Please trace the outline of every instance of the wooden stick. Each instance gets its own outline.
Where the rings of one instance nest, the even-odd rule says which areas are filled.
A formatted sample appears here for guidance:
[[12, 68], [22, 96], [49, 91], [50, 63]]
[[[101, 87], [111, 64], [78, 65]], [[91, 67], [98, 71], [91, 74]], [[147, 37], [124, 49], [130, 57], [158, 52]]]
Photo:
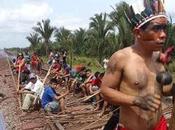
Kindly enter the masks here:
[[19, 91], [20, 85], [20, 78], [21, 74], [20, 70], [21, 72], [21, 67], [19, 66], [18, 72], [18, 76], [17, 87], [17, 91]]
[[[108, 115], [101, 117], [103, 118], [100, 118], [94, 122], [88, 125], [81, 129], [82, 130], [86, 130], [87, 129], [98, 122], [98, 121], [103, 120], [110, 114], [106, 114]], [[117, 108], [116, 109], [111, 112], [114, 112], [116, 111], [121, 108], [119, 107]]]
[[16, 82], [11, 68], [10, 62], [8, 58], [9, 57], [5, 57], [7, 58], [7, 60], [11, 74], [12, 76], [13, 82], [16, 86], [17, 89], [17, 87]]
[[[43, 80], [43, 88], [44, 86], [48, 76], [50, 75], [50, 72], [52, 68], [53, 64], [49, 67], [49, 69], [44, 79]], [[38, 96], [36, 96], [33, 102], [33, 106], [35, 104], [38, 98]]]
[[[6, 56], [9, 67], [12, 77], [13, 81], [16, 86], [17, 92], [19, 89], [19, 83], [16, 84], [16, 82], [11, 68], [10, 62], [8, 56]], [[21, 109], [21, 94], [20, 93], [18, 100], [19, 106]], [[19, 77], [19, 76], [18, 75], [18, 77]]]
[[53, 64], [49, 67], [49, 69], [43, 81], [43, 85], [44, 85], [47, 79], [47, 78], [50, 74], [50, 72], [52, 68]]
[[58, 120], [55, 120], [54, 123], [59, 130], [65, 130], [63, 126], [62, 126]]
[[87, 97], [83, 100], [84, 102], [89, 100], [91, 98], [95, 96], [101, 92], [101, 90], [98, 90], [98, 91], [91, 95]]

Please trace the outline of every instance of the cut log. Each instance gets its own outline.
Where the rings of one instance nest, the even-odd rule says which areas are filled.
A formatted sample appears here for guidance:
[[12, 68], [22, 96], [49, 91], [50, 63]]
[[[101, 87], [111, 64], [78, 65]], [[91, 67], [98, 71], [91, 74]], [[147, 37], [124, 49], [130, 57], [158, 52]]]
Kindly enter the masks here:
[[57, 129], [60, 130], [65, 130], [63, 126], [62, 126], [58, 120], [54, 121], [56, 123], [54, 123]]
[[85, 101], [83, 102], [87, 101], [91, 98], [95, 96], [101, 92], [101, 90], [98, 91], [91, 95], [86, 97], [83, 101]]

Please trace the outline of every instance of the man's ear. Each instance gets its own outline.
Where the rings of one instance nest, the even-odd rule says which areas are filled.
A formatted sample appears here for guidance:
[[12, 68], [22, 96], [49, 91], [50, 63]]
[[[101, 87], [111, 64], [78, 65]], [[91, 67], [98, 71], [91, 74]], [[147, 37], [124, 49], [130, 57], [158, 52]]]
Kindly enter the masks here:
[[141, 36], [141, 30], [137, 28], [134, 28], [133, 30], [133, 34], [138, 38], [142, 37]]

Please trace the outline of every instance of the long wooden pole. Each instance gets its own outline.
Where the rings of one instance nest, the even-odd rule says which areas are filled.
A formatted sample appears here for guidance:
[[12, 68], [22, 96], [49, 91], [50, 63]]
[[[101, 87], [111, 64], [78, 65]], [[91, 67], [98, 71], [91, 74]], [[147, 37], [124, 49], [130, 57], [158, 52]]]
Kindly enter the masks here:
[[[43, 88], [44, 86], [46, 81], [48, 76], [49, 76], [50, 72], [52, 68], [53, 63], [49, 68], [49, 69], [44, 79], [43, 80]], [[35, 104], [36, 103], [38, 96], [34, 99], [33, 104]]]
[[21, 72], [21, 67], [19, 66], [18, 72], [18, 76], [17, 87], [17, 91], [19, 91], [20, 87], [20, 80], [21, 74], [20, 70]]
[[[19, 86], [20, 85], [19, 82], [17, 84], [15, 80], [12, 70], [11, 68], [10, 62], [8, 57], [8, 55], [6, 55], [7, 60], [12, 77], [14, 83], [16, 87], [17, 93], [19, 89]], [[18, 99], [19, 106], [21, 108], [21, 93]], [[20, 75], [18, 74], [18, 79], [19, 79]], [[19, 80], [18, 80], [19, 81]]]
[[93, 94], [89, 96], [88, 96], [82, 101], [86, 101], [95, 96], [101, 92], [101, 90], [96, 91], [94, 94]]
[[47, 79], [47, 78], [50, 74], [50, 72], [52, 68], [53, 64], [51, 64], [47, 73], [44, 79], [43, 80], [43, 85], [44, 85]]

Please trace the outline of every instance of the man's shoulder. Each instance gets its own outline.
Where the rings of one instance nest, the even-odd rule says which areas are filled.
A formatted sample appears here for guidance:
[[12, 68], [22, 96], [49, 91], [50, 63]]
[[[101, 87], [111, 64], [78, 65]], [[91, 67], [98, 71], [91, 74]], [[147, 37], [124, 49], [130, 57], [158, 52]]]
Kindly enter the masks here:
[[128, 58], [128, 56], [131, 56], [129, 55], [133, 52], [132, 51], [131, 47], [126, 47], [128, 48], [124, 48], [119, 50], [115, 52], [112, 56], [113, 57], [117, 59], [121, 59]]

